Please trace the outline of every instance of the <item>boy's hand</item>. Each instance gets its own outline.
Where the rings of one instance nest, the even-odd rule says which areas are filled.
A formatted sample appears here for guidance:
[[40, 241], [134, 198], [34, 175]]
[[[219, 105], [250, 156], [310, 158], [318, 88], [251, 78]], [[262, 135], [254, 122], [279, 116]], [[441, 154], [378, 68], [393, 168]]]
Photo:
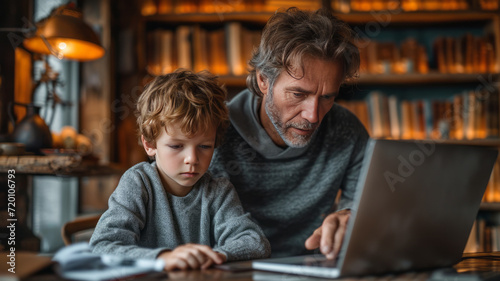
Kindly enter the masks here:
[[213, 263], [220, 264], [226, 261], [226, 255], [214, 251], [209, 247], [204, 245], [194, 244], [186, 244], [176, 248], [172, 251], [163, 252], [157, 258], [165, 260], [165, 270], [169, 271], [177, 269], [183, 270], [192, 269], [206, 269], [210, 267]]

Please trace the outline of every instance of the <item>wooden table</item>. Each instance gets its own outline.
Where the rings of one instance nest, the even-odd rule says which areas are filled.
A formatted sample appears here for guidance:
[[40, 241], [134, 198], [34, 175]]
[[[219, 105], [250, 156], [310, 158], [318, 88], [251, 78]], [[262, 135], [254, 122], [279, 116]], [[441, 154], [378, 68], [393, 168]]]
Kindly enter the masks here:
[[34, 213], [33, 212], [33, 176], [39, 176], [62, 177], [72, 177], [80, 179], [86, 177], [103, 177], [123, 174], [125, 168], [114, 165], [100, 165], [93, 163], [88, 163], [72, 156], [59, 155], [47, 156], [38, 156], [34, 155], [18, 156], [0, 156], [0, 199], [3, 199], [0, 203], [0, 218], [3, 218], [0, 222], [0, 251], [4, 247], [8, 247], [4, 238], [9, 234], [5, 223], [5, 218], [10, 218], [7, 207], [7, 200], [9, 176], [13, 176], [12, 181], [15, 192], [15, 211], [14, 216], [17, 232], [16, 246], [18, 250], [33, 251], [39, 251], [41, 242], [40, 238], [34, 235], [32, 231]]
[[[362, 281], [375, 280], [385, 281], [394, 280], [408, 280], [435, 281], [439, 280], [456, 281], [500, 280], [500, 252], [492, 253], [465, 254], [463, 260], [451, 268], [431, 271], [411, 272], [400, 274], [389, 274], [381, 276], [369, 276], [354, 278], [328, 279], [260, 271], [251, 271], [233, 272], [217, 269], [182, 271], [178, 271], [166, 273], [159, 273], [150, 276], [126, 280], [193, 280], [210, 280], [214, 281], [219, 280], [249, 281], [266, 280], [264, 281], [283, 280], [301, 280], [310, 281], [333, 280], [358, 280]], [[30, 281], [61, 280], [49, 266], [48, 268], [26, 279]]]

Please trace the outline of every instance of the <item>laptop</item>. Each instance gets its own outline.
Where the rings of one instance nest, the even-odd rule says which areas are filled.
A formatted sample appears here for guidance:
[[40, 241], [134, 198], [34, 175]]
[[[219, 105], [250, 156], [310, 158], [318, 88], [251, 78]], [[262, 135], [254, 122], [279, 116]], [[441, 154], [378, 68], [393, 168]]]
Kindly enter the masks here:
[[351, 215], [338, 260], [327, 260], [322, 254], [292, 257], [264, 259], [252, 262], [252, 269], [329, 278], [349, 276], [369, 275], [447, 267], [460, 261], [494, 165], [498, 153], [496, 149], [486, 147], [439, 143], [431, 141], [402, 141], [369, 139], [361, 169]]

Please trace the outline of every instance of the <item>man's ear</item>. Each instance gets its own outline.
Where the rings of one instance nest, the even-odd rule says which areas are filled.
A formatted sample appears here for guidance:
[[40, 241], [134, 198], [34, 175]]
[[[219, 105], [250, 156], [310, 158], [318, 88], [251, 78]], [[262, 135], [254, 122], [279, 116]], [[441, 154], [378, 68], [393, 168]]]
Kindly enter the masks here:
[[145, 140], [143, 135], [141, 135], [141, 141], [146, 152], [148, 156], [155, 156], [156, 152], [156, 146], [149, 143]]
[[262, 94], [266, 95], [268, 91], [269, 83], [268, 84], [268, 79], [262, 75], [259, 71], [256, 71], [256, 76], [259, 88], [262, 93]]

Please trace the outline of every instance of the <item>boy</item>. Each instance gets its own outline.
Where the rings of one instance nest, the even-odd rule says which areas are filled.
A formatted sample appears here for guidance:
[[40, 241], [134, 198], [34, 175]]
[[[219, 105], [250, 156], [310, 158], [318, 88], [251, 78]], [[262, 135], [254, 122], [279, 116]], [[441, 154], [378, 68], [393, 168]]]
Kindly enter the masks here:
[[96, 253], [116, 254], [131, 258], [159, 258], [165, 261], [165, 270], [207, 268], [215, 263], [220, 264], [226, 261], [248, 259], [263, 258], [270, 255], [270, 246], [262, 231], [243, 210], [236, 193], [230, 182], [223, 178], [216, 179], [205, 173], [209, 166], [215, 148], [220, 142], [228, 123], [228, 113], [225, 104], [226, 92], [217, 83], [215, 77], [205, 72], [195, 73], [179, 70], [173, 73], [157, 77], [146, 87], [137, 104], [139, 132], [141, 136], [141, 142], [147, 154], [155, 159], [152, 163], [142, 162], [125, 172], [109, 200], [109, 208], [102, 216], [96, 227], [90, 243]]

